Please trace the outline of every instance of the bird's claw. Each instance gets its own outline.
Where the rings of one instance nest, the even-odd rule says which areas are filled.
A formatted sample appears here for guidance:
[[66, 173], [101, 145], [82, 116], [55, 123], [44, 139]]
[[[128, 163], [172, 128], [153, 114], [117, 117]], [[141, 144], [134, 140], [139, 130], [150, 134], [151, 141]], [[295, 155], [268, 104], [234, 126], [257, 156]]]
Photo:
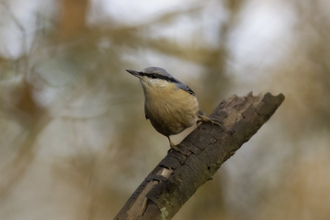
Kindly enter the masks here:
[[172, 147], [168, 150], [168, 154], [169, 153], [174, 151], [179, 152], [183, 154], [185, 154], [177, 147], [178, 146], [172, 143], [170, 143], [170, 147]]
[[196, 123], [198, 126], [200, 122], [201, 123], [208, 123], [215, 124], [221, 127], [222, 127], [221, 123], [220, 121], [216, 119], [212, 119], [202, 115], [198, 115], [198, 119], [199, 118]]

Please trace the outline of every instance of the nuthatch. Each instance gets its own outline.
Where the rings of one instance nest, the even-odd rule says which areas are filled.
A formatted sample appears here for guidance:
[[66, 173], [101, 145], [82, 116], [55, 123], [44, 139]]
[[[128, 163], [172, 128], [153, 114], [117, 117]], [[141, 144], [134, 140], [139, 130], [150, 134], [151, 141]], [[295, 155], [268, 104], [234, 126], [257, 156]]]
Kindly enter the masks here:
[[140, 79], [144, 91], [145, 99], [145, 115], [146, 119], [149, 119], [154, 128], [160, 133], [167, 137], [170, 143], [170, 147], [176, 150], [179, 150], [174, 143], [172, 143], [169, 136], [177, 134], [196, 123], [205, 122], [221, 125], [215, 120], [204, 116], [202, 112], [200, 112], [198, 102], [194, 92], [189, 87], [178, 80], [171, 75], [164, 69], [157, 67], [147, 67], [141, 71], [127, 70], [126, 71]]

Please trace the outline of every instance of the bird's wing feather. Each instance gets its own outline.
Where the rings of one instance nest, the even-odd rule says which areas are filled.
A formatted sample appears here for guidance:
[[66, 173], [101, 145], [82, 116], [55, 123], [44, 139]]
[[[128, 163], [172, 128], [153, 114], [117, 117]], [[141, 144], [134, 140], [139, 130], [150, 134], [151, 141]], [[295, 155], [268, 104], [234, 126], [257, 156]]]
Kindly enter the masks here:
[[189, 93], [190, 94], [195, 96], [195, 94], [191, 88], [186, 85], [182, 83], [178, 83], [176, 84], [178, 88], [183, 90]]

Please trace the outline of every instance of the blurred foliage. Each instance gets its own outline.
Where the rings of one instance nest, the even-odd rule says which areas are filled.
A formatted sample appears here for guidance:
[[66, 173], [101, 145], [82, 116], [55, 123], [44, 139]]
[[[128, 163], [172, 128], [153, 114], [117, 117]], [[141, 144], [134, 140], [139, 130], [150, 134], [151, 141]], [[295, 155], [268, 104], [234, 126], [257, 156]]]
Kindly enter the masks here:
[[[329, 168], [330, 76], [329, 72], [330, 48], [329, 16], [330, 4], [325, 0], [263, 1], [259, 0], [193, 1], [157, 4], [149, 2], [151, 10], [142, 3], [130, 1], [49, 0], [45, 1], [1, 0], [0, 5], [0, 189], [0, 219], [110, 219], [114, 217], [135, 189], [145, 177], [165, 155], [169, 147], [166, 138], [156, 132], [144, 117], [143, 106], [143, 92], [138, 81], [125, 72], [125, 68], [139, 70], [149, 66], [160, 66], [190, 86], [195, 92], [202, 110], [209, 114], [222, 99], [233, 94], [244, 95], [252, 90], [256, 94], [260, 92], [284, 93], [286, 100], [269, 122], [222, 167], [213, 180], [202, 186], [173, 219], [328, 219], [330, 193], [326, 190], [330, 183]], [[173, 138], [178, 143], [192, 129]]]

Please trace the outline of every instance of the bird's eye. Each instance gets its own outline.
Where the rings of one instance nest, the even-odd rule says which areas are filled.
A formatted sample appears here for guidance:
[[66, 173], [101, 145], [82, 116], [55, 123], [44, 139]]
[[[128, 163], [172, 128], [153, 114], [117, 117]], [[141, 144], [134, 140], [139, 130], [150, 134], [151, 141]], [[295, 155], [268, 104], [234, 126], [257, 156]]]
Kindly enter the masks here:
[[154, 79], [156, 78], [156, 74], [151, 74], [151, 78], [155, 78]]

